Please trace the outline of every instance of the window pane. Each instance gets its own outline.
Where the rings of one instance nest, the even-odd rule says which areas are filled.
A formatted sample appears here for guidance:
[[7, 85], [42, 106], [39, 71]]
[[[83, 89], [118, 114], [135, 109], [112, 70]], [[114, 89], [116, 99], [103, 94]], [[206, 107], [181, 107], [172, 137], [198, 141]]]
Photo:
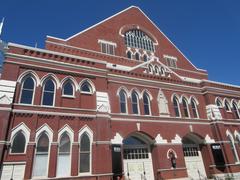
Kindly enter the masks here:
[[120, 94], [120, 109], [121, 113], [126, 113], [126, 96], [123, 90], [121, 90], [119, 96]]
[[63, 90], [63, 94], [66, 95], [72, 96], [73, 94], [73, 86], [71, 82], [67, 82], [64, 86]]
[[143, 57], [145, 63], [147, 60], [147, 56], [145, 55]]
[[22, 90], [22, 91], [20, 103], [27, 104], [32, 104], [33, 92], [33, 90], [23, 89]]
[[81, 87], [81, 91], [86, 92], [91, 92], [90, 86], [88, 82], [87, 82], [83, 83], [83, 85]]
[[20, 103], [28, 104], [32, 104], [33, 93], [34, 89], [34, 82], [32, 78], [30, 77], [28, 77], [24, 82], [22, 87], [21, 98]]
[[33, 170], [33, 177], [43, 176], [43, 177], [45, 176], [46, 178], [47, 174], [47, 169], [48, 159], [48, 155], [44, 154], [36, 154], [35, 159]]
[[49, 80], [47, 80], [44, 86], [43, 98], [42, 103], [44, 105], [52, 106], [53, 104], [55, 89], [55, 87], [53, 82], [50, 78]]
[[87, 172], [91, 171], [90, 170], [90, 153], [80, 153], [80, 173]]
[[174, 98], [173, 101], [174, 108], [175, 114], [176, 117], [180, 117], [179, 109], [178, 106], [178, 102], [176, 98]]
[[131, 58], [131, 52], [129, 50], [127, 53], [127, 56], [130, 60]]
[[137, 95], [134, 91], [134, 93], [132, 93], [132, 106], [133, 114], [138, 114], [138, 100]]
[[185, 117], [189, 117], [188, 110], [188, 105], [186, 100], [184, 98], [183, 100], [183, 108]]
[[237, 106], [234, 102], [233, 104], [233, 109], [235, 117], [235, 118], [239, 119], [239, 114]]
[[37, 153], [40, 152], [41, 153], [42, 152], [46, 152], [44, 153], [48, 152], [49, 142], [49, 141], [48, 137], [44, 132], [40, 137], [37, 144]]
[[137, 52], [135, 56], [136, 60], [140, 60], [140, 57], [138, 53]]
[[33, 89], [34, 87], [34, 82], [32, 78], [30, 77], [29, 77], [24, 81], [23, 88], [26, 89]]
[[102, 52], [105, 53], [106, 53], [106, 44], [103, 43], [101, 44], [102, 48]]
[[52, 92], [44, 92], [43, 96], [43, 100], [42, 104], [45, 105], [52, 106], [53, 105], [54, 93]]
[[109, 45], [109, 54], [113, 55], [114, 53], [114, 49], [113, 45]]
[[53, 81], [50, 79], [46, 81], [45, 86], [45, 91], [54, 91], [55, 87]]
[[81, 153], [83, 151], [90, 151], [90, 140], [87, 134], [85, 132], [81, 137], [80, 149]]
[[144, 93], [143, 99], [144, 105], [144, 111], [145, 115], [149, 115], [150, 113], [150, 106], [149, 108], [150, 105], [148, 95]]
[[24, 153], [26, 141], [25, 137], [22, 132], [18, 132], [13, 141], [12, 147], [12, 151], [10, 152], [15, 153]]
[[62, 153], [70, 153], [70, 141], [69, 137], [65, 132], [61, 138], [59, 148], [59, 152]]
[[57, 177], [63, 177], [70, 176], [71, 172], [70, 170], [72, 169], [70, 169], [71, 165], [71, 161], [70, 154], [62, 154], [60, 155], [59, 153], [58, 157], [57, 172]]
[[195, 102], [194, 101], [193, 99], [191, 102], [192, 110], [194, 118], [198, 118], [197, 107]]

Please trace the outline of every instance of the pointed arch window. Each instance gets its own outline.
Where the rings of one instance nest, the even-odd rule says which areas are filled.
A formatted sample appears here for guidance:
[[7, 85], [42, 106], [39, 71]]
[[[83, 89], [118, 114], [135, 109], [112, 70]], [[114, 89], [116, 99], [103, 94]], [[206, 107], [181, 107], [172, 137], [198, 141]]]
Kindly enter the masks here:
[[231, 110], [231, 108], [229, 103], [226, 99], [225, 101], [225, 105], [224, 103], [225, 107], [225, 110], [228, 112], [232, 111]]
[[155, 74], [159, 74], [159, 70], [158, 66], [155, 66]]
[[188, 102], [187, 101], [184, 97], [182, 100], [183, 106], [184, 117], [190, 118], [188, 117], [190, 117], [189, 114]]
[[65, 84], [64, 82], [63, 89], [63, 93], [62, 91], [63, 96], [74, 96], [74, 89], [73, 84], [69, 79]]
[[55, 85], [52, 79], [48, 79], [45, 83], [43, 89], [42, 105], [51, 106], [55, 105], [54, 104], [55, 98]]
[[195, 118], [199, 118], [199, 116], [196, 102], [194, 99], [191, 99], [191, 106], [194, 119]]
[[136, 53], [135, 55], [135, 59], [138, 60], [140, 60], [140, 56], [139, 53]]
[[148, 68], [149, 73], [153, 73], [153, 66], [150, 64]]
[[20, 103], [25, 104], [31, 104], [33, 103], [33, 99], [35, 87], [35, 84], [33, 78], [29, 76], [30, 77], [27, 77], [24, 81], [22, 85], [21, 94]]
[[33, 169], [33, 177], [47, 177], [48, 171], [49, 152], [49, 139], [45, 131], [39, 136], [36, 148], [34, 164]]
[[164, 76], [165, 76], [165, 71], [163, 67], [161, 67], [161, 75]]
[[92, 88], [90, 84], [88, 83], [90, 82], [85, 81], [81, 86], [81, 92], [86, 93], [92, 93]]
[[25, 151], [26, 143], [26, 139], [22, 131], [20, 129], [19, 133], [18, 131], [14, 138], [11, 146], [11, 153], [24, 153]]
[[144, 62], [147, 62], [148, 60], [148, 58], [146, 54], [144, 54], [143, 58]]
[[223, 106], [221, 101], [218, 97], [216, 100], [216, 105], [220, 108], [224, 107]]
[[133, 114], [139, 114], [139, 99], [137, 94], [134, 90], [132, 93], [132, 110]]
[[143, 95], [144, 110], [144, 114], [146, 115], [150, 115], [151, 111], [150, 110], [150, 100], [149, 95], [145, 92]]
[[240, 115], [239, 117], [239, 111], [236, 103], [234, 101], [232, 105], [233, 105], [232, 111], [233, 110], [234, 115], [236, 119], [239, 119]]
[[235, 162], [239, 162], [239, 159], [236, 149], [233, 137], [231, 135], [227, 135], [228, 139], [230, 143], [231, 148], [234, 158]]
[[121, 90], [119, 94], [120, 106], [120, 112], [123, 113], [127, 113], [127, 98], [126, 94], [124, 90]]
[[59, 148], [58, 153], [57, 170], [57, 176], [59, 177], [63, 177], [70, 176], [71, 172], [71, 158], [70, 154], [71, 146], [71, 142], [69, 136], [65, 131], [60, 138]]
[[80, 138], [80, 157], [79, 155], [80, 159], [79, 168], [79, 173], [89, 173], [90, 171], [90, 166], [91, 152], [91, 148], [90, 139], [88, 135], [86, 134], [88, 133], [83, 133]]
[[132, 59], [132, 54], [129, 50], [127, 53], [127, 57], [128, 59]]
[[173, 101], [173, 106], [176, 118], [177, 117], [181, 117], [180, 113], [179, 102], [176, 96], [174, 96]]

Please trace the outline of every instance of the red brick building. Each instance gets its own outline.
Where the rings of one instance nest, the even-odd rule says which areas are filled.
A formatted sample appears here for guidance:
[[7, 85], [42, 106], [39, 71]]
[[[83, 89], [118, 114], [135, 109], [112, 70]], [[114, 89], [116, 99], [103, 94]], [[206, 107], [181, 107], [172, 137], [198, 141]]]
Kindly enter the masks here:
[[66, 39], [47, 36], [45, 49], [36, 48], [12, 43], [8, 43], [5, 49], [5, 57], [0, 84], [0, 121], [1, 129], [0, 133], [1, 179], [62, 179], [115, 179], [119, 177], [123, 179], [169, 179], [188, 178], [199, 179], [215, 177], [240, 177], [240, 130], [239, 125], [240, 87], [208, 80], [208, 71], [196, 68], [184, 55], [138, 7], [132, 6], [112, 16], [101, 22]]

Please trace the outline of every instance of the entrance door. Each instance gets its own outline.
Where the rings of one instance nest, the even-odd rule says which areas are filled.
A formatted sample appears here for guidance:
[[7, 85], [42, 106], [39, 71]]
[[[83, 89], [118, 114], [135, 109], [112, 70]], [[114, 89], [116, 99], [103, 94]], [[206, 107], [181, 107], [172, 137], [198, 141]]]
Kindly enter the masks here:
[[152, 161], [150, 149], [150, 146], [145, 143], [136, 137], [130, 136], [132, 137], [127, 138], [126, 141], [124, 139], [123, 153], [124, 175], [126, 180], [153, 180], [154, 178]]
[[196, 144], [185, 144], [183, 145], [184, 157], [186, 166], [188, 175], [190, 179], [204, 179], [206, 178], [206, 174], [204, 165], [202, 157], [201, 152], [198, 145]]

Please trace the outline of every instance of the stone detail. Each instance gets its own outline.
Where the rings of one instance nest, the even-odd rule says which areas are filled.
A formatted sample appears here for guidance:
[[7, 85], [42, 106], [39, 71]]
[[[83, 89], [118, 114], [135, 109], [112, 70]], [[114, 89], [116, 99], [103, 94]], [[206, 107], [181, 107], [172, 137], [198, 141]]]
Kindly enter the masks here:
[[162, 139], [164, 138], [159, 134], [158, 133], [155, 139], [155, 144], [166, 144], [167, 142], [167, 140], [166, 139]]
[[97, 110], [99, 112], [106, 112], [110, 113], [110, 107], [108, 93], [104, 92], [96, 92]]
[[215, 143], [215, 140], [214, 139], [210, 139], [212, 138], [207, 134], [205, 137], [205, 143], [208, 144]]
[[123, 139], [121, 135], [118, 133], [117, 132], [113, 139], [111, 139], [111, 144], [122, 144]]
[[222, 120], [222, 117], [219, 109], [217, 105], [211, 104], [209, 105], [207, 105], [206, 108], [207, 116], [209, 120]]
[[177, 133], [175, 137], [175, 138], [171, 140], [171, 143], [176, 144], [182, 144], [182, 139]]
[[16, 86], [16, 81], [0, 80], [0, 104], [10, 104], [12, 103], [15, 90]]

